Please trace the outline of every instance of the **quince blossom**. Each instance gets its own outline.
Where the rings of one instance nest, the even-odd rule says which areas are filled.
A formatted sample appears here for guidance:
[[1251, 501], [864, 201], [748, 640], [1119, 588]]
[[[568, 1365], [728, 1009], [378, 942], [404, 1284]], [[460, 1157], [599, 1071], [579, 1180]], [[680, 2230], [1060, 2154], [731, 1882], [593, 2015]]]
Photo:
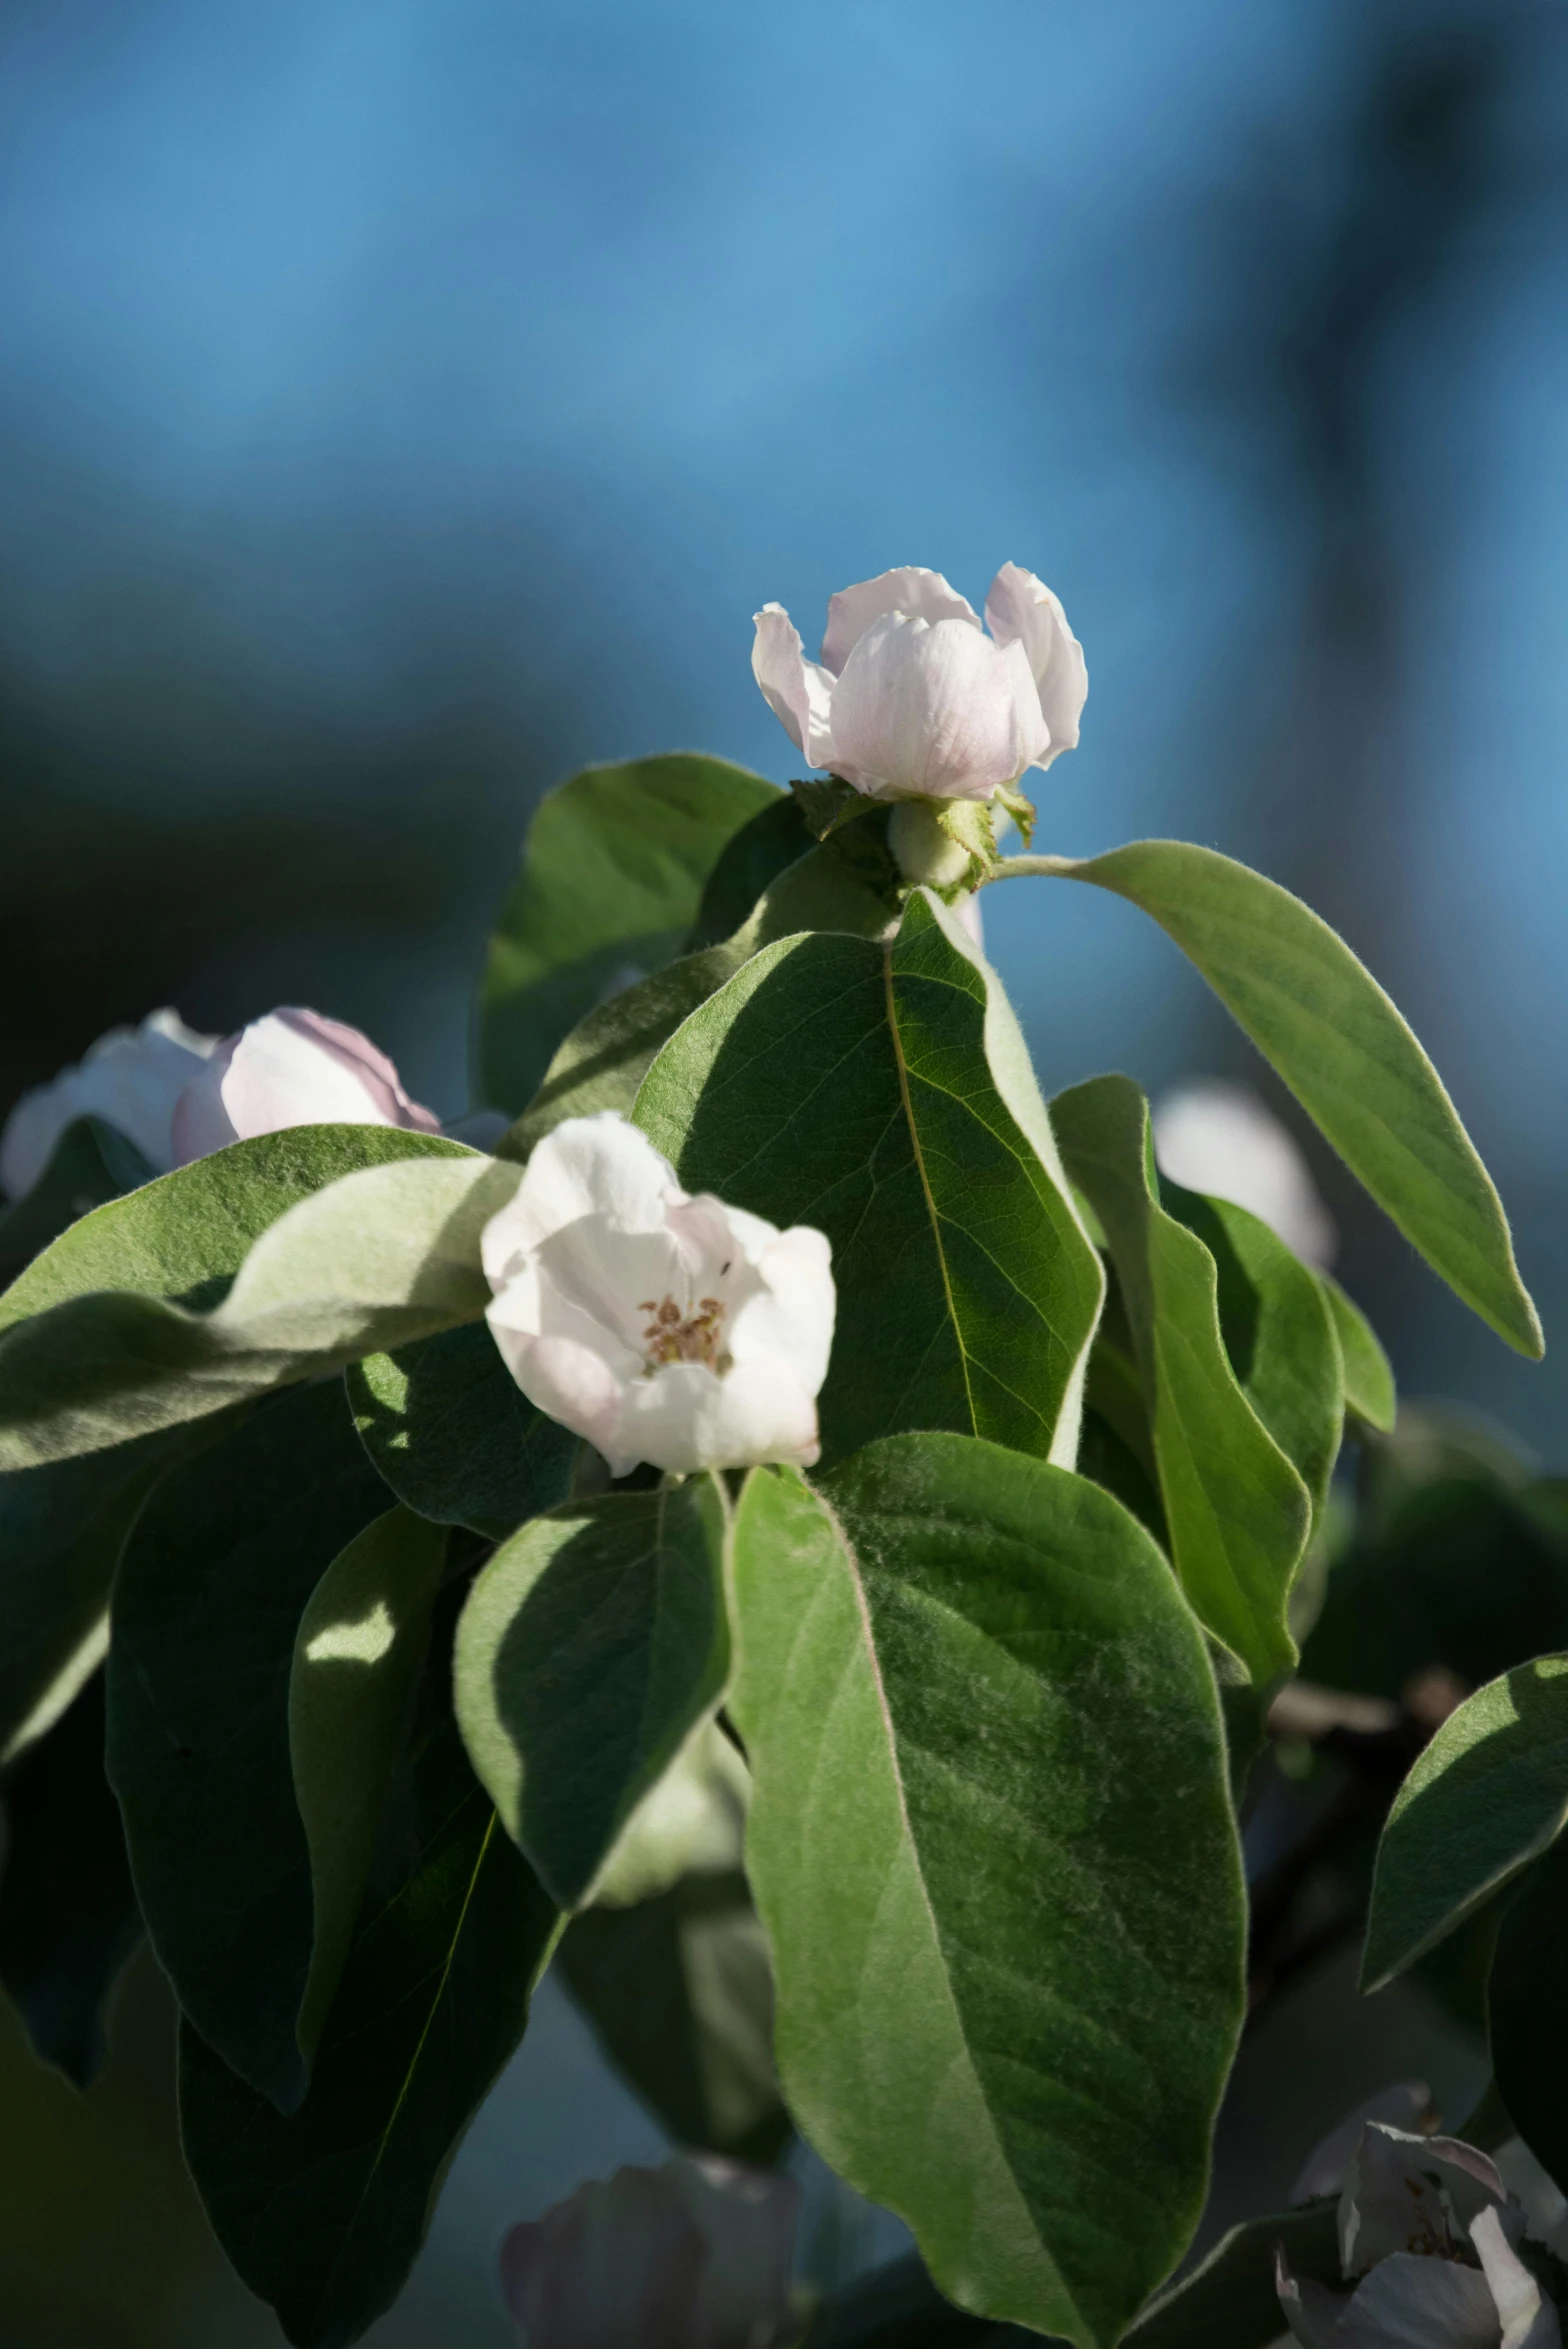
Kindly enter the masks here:
[[793, 2333], [790, 2276], [800, 2190], [785, 2178], [712, 2157], [675, 2156], [656, 2169], [622, 2167], [607, 2181], [588, 2181], [539, 2220], [512, 2228], [501, 2250], [502, 2289], [511, 2315], [522, 2326], [528, 2349], [772, 2349]]
[[81, 1061], [19, 1098], [0, 1130], [0, 1190], [15, 1200], [31, 1190], [46, 1168], [64, 1131], [76, 1120], [92, 1115], [124, 1134], [155, 1172], [165, 1172], [178, 1162], [170, 1126], [179, 1097], [217, 1046], [217, 1039], [187, 1028], [175, 1010], [164, 1008], [149, 1014], [138, 1027], [120, 1026], [109, 1030], [91, 1046]]
[[1086, 663], [1058, 599], [1036, 576], [1009, 562], [997, 574], [984, 607], [989, 636], [971, 605], [938, 572], [916, 567], [898, 568], [833, 595], [819, 663], [805, 659], [801, 637], [781, 605], [772, 602], [755, 615], [754, 673], [765, 697], [810, 765], [827, 769], [873, 799], [987, 800], [1076, 744], [1087, 687]]
[[199, 1074], [185, 1088], [173, 1113], [172, 1136], [176, 1163], [186, 1163], [244, 1139], [310, 1123], [378, 1124], [437, 1134], [442, 1128], [432, 1112], [408, 1098], [394, 1064], [356, 1029], [310, 1010], [286, 1007], [268, 1014], [219, 1044]]
[[1384, 2123], [1367, 2123], [1341, 2193], [1338, 2220], [1344, 2291], [1292, 2274], [1281, 2251], [1276, 2258], [1278, 2299], [1292, 2336], [1305, 2349], [1536, 2349], [1562, 2349], [1558, 2315], [1518, 2250], [1526, 2220], [1488, 2156], [1455, 2139], [1412, 2135]]
[[481, 1260], [494, 1295], [486, 1317], [511, 1374], [530, 1402], [596, 1446], [617, 1478], [642, 1461], [674, 1474], [772, 1461], [811, 1466], [820, 1455], [815, 1399], [827, 1372], [836, 1305], [827, 1238], [806, 1226], [785, 1231], [709, 1195], [689, 1196], [656, 1146], [616, 1112], [562, 1122], [534, 1148], [516, 1196], [484, 1229]]

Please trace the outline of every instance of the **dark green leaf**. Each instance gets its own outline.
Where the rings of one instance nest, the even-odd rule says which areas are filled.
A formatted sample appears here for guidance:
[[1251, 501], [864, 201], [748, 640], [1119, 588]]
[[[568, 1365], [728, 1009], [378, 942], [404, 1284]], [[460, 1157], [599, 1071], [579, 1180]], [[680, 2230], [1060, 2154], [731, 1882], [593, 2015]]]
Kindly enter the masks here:
[[1076, 1454], [1082, 1371], [1103, 1288], [1100, 1264], [1067, 1198], [1048, 1121], [1002, 988], [949, 915], [924, 896], [913, 899], [897, 939], [886, 946], [837, 934], [789, 939], [761, 952], [686, 1022], [655, 1062], [638, 1097], [637, 1118], [693, 1191], [709, 1190], [780, 1225], [814, 1224], [832, 1241], [838, 1300], [837, 1340], [819, 1405], [825, 1461], [839, 1460], [876, 1436], [902, 1428], [946, 1426], [1068, 1461]]
[[125, 1136], [96, 1117], [75, 1119], [60, 1136], [47, 1166], [30, 1191], [0, 1212], [0, 1278], [10, 1278], [71, 1224], [97, 1206], [149, 1181], [156, 1172]]
[[685, 1019], [739, 968], [747, 950], [722, 944], [683, 957], [590, 1012], [560, 1044], [537, 1094], [498, 1145], [498, 1155], [524, 1162], [537, 1142], [563, 1120], [611, 1109], [630, 1115], [640, 1083], [661, 1048]]
[[1391, 1000], [1332, 929], [1291, 893], [1214, 851], [1181, 842], [1145, 841], [1061, 867], [1068, 876], [1114, 891], [1146, 910], [1186, 953], [1378, 1203], [1458, 1295], [1510, 1344], [1533, 1358], [1544, 1350], [1538, 1317], [1516, 1269], [1507, 1222], [1495, 1189], [1426, 1054]]
[[1415, 1764], [1395, 1800], [1379, 1848], [1363, 1966], [1364, 1987], [1376, 1989], [1438, 1942], [1556, 1839], [1568, 1818], [1568, 1656], [1557, 1655], [1524, 1664], [1480, 1690], [1449, 1716]]
[[911, 2255], [854, 2279], [819, 2308], [807, 2333], [804, 2349], [1036, 2349], [1043, 2337], [1035, 2331], [1009, 2325], [998, 2326], [959, 2310], [937, 2292], [917, 2255]]
[[1494, 1951], [1488, 1991], [1488, 2031], [1496, 2089], [1516, 2129], [1561, 2191], [1568, 2191], [1568, 2003], [1563, 1992], [1563, 1950], [1568, 1941], [1568, 1842], [1559, 1839], [1525, 1876], [1522, 1887], [1504, 1913]]
[[669, 1490], [616, 1494], [564, 1506], [526, 1526], [499, 1550], [475, 1582], [458, 1629], [454, 1685], [457, 1713], [472, 1762], [511, 1834], [561, 1908], [581, 1906], [634, 1810], [723, 1695], [730, 1651], [722, 1585], [725, 1500], [713, 1478], [703, 1474]]
[[815, 846], [815, 837], [794, 795], [780, 792], [762, 806], [728, 841], [709, 875], [687, 946], [688, 953], [728, 940], [743, 925], [766, 890]]
[[691, 753], [586, 769], [544, 797], [529, 828], [522, 869], [492, 935], [479, 1001], [479, 1076], [485, 1100], [513, 1115], [522, 1111], [540, 1083], [562, 1038], [602, 999], [652, 972], [680, 952], [698, 911], [704, 885], [727, 841], [758, 811], [781, 797], [763, 778], [722, 761]]
[[1316, 1520], [1323, 1508], [1340, 1443], [1345, 1403], [1343, 1362], [1334, 1318], [1320, 1281], [1260, 1219], [1230, 1202], [1193, 1194], [1162, 1178], [1159, 1197], [1166, 1210], [1202, 1240], [1215, 1261], [1221, 1335], [1232, 1367], [1255, 1413], [1306, 1484]]
[[1152, 1397], [1155, 1457], [1176, 1572], [1202, 1623], [1235, 1653], [1260, 1688], [1292, 1667], [1296, 1652], [1286, 1619], [1287, 1595], [1311, 1525], [1310, 1497], [1304, 1483], [1242, 1391], [1221, 1338], [1215, 1260], [1205, 1245], [1159, 1205], [1145, 1098], [1127, 1078], [1106, 1076], [1057, 1097], [1051, 1111], [1069, 1175], [1092, 1201], [1108, 1238], [1136, 1347], [1143, 1390]]
[[[0, 1332], [0, 1466], [17, 1467], [93, 1451], [213, 1412], [233, 1402], [480, 1316], [490, 1296], [478, 1260], [483, 1224], [516, 1192], [520, 1169], [424, 1136], [427, 1146], [418, 1161], [368, 1166], [301, 1200], [256, 1239], [221, 1303], [202, 1313], [138, 1292], [73, 1295]], [[150, 1198], [158, 1185], [87, 1218], [32, 1267], [17, 1289], [24, 1288], [93, 1224]], [[200, 1164], [215, 1168], [247, 1144]]]
[[1127, 2336], [1128, 2349], [1268, 2349], [1286, 2330], [1275, 2284], [1275, 2252], [1282, 2247], [1292, 2272], [1337, 2287], [1341, 2284], [1336, 2201], [1330, 2200], [1232, 2228], [1189, 2276], [1160, 2296]]
[[738, 1677], [731, 1701], [754, 1775], [746, 1858], [778, 1981], [777, 2054], [788, 2105], [813, 2143], [849, 2182], [909, 2220], [940, 2289], [966, 2308], [1108, 2346], [1183, 2250], [1204, 2202], [1210, 2130], [1241, 2022], [1244, 1904], [1218, 1707], [1199, 1632], [1158, 1549], [1119, 1504], [1086, 1480], [973, 1439], [929, 1434], [877, 1443], [811, 1491], [793, 1471], [753, 1471], [740, 1500], [733, 1543]]
[[296, 2113], [284, 2118], [215, 2057], [188, 2023], [182, 2027], [180, 2071], [182, 2146], [219, 2240], [246, 2284], [274, 2307], [295, 2349], [346, 2349], [398, 2295], [426, 2230], [437, 2191], [458, 2141], [523, 2034], [531, 1991], [550, 1950], [556, 1915], [471, 1774], [445, 1703], [443, 1651], [426, 1678], [430, 1704], [405, 1800], [395, 1805], [337, 2000], [319, 2046], [310, 2092]]
[[339, 1552], [387, 1504], [388, 1494], [357, 1441], [339, 1387], [330, 1383], [283, 1397], [161, 1483], [127, 1543], [116, 1580], [108, 1680], [108, 1770], [123, 1813], [137, 1893], [154, 1947], [186, 2013], [233, 2067], [285, 2109], [303, 2094], [310, 2068], [297, 2026], [313, 1948], [310, 1857], [295, 1801], [289, 1746], [289, 1684], [296, 1635], [310, 1593]]
[[1374, 1429], [1387, 1433], [1394, 1428], [1397, 1405], [1393, 1373], [1383, 1349], [1365, 1316], [1336, 1281], [1326, 1274], [1317, 1275], [1331, 1313], [1341, 1351], [1347, 1407]]
[[5, 1857], [0, 1883], [0, 1983], [18, 2011], [35, 2053], [85, 2089], [100, 2070], [105, 2050], [102, 2009], [141, 1931], [119, 1812], [104, 1771], [104, 1706], [102, 1674], [95, 1674], [52, 1733], [28, 1753], [4, 1783]]
[[446, 1532], [399, 1506], [377, 1517], [334, 1558], [308, 1600], [295, 1637], [287, 1694], [287, 1734], [293, 1789], [308, 1851], [313, 1922], [310, 1964], [294, 2035], [307, 2060], [314, 2052], [348, 1955], [389, 1792], [409, 1725], [446, 1558]]
[[580, 1440], [528, 1404], [508, 1372], [486, 1323], [474, 1322], [437, 1334], [391, 1354], [376, 1354], [346, 1368], [345, 1377], [356, 1424], [375, 1465], [397, 1496], [420, 1515], [438, 1523], [465, 1525], [492, 1538], [503, 1538], [529, 1517], [568, 1497], [586, 1448]]
[[666, 1892], [626, 1907], [592, 1906], [574, 1919], [561, 1943], [556, 1962], [611, 2060], [678, 2143], [761, 2164], [773, 2162], [791, 2137], [791, 2123], [781, 2101], [772, 2058], [773, 1989], [766, 1942], [743, 1872], [685, 1875]]

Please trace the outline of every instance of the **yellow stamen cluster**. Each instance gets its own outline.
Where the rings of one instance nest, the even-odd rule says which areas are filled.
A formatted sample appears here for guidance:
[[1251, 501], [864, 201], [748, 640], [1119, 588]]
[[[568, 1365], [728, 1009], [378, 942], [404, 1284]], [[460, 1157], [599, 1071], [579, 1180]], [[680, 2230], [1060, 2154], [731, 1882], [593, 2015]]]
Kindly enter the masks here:
[[646, 1365], [649, 1372], [680, 1362], [700, 1363], [719, 1374], [730, 1366], [722, 1345], [726, 1306], [714, 1297], [701, 1298], [695, 1310], [684, 1315], [674, 1299], [667, 1294], [660, 1302], [642, 1301], [638, 1308], [652, 1317], [643, 1333], [647, 1346]]

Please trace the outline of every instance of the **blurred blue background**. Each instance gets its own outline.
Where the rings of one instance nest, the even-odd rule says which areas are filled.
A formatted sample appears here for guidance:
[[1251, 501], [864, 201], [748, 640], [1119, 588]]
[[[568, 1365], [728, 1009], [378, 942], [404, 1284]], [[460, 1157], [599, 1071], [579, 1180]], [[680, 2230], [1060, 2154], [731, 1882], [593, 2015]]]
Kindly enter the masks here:
[[[1034, 567], [1062, 594], [1092, 671], [1083, 747], [1041, 784], [1041, 843], [1076, 853], [1151, 832], [1210, 841], [1295, 886], [1345, 931], [1424, 1036], [1500, 1183], [1551, 1341], [1566, 1323], [1568, 630], [1568, 17], [1538, 0], [981, 0], [960, 9], [859, 0], [767, 10], [691, 0], [4, 0], [0, 56], [0, 1101], [159, 1001], [214, 1030], [294, 1000], [361, 1023], [442, 1112], [464, 1107], [467, 1001], [484, 936], [538, 792], [582, 762], [690, 745], [788, 777], [794, 755], [749, 677], [750, 613], [779, 597], [814, 645], [832, 589], [907, 560], [940, 567], [978, 603], [1003, 559]], [[1115, 1065], [1155, 1086], [1203, 1070], [1271, 1083], [1159, 934], [1112, 900], [1043, 883], [989, 894], [990, 947], [1018, 1000], [1048, 1089]], [[1313, 1159], [1346, 1237], [1341, 1272], [1386, 1333], [1405, 1387], [1475, 1401], [1561, 1463], [1568, 1350], [1531, 1369], [1472, 1324], [1318, 1150]], [[7, 2349], [109, 2338], [99, 2318], [49, 2318], [36, 2229], [0, 2323]], [[126, 2342], [217, 2341], [217, 2300], [199, 2316], [120, 2317]], [[68, 2143], [66, 2108], [30, 2082], [40, 2141]], [[564, 2105], [597, 2095], [561, 2056]]]

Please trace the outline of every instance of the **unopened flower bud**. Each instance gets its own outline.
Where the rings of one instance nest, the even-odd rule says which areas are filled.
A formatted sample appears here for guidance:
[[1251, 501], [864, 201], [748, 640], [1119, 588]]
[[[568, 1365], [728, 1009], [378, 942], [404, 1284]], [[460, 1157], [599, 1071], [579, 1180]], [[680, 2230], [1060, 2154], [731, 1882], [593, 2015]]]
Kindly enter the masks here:
[[282, 1007], [223, 1041], [181, 1096], [173, 1116], [173, 1146], [177, 1162], [184, 1163], [216, 1151], [233, 1142], [305, 1124], [332, 1123], [391, 1126], [431, 1133], [440, 1132], [440, 1120], [406, 1094], [394, 1064], [356, 1029], [305, 1009]]

